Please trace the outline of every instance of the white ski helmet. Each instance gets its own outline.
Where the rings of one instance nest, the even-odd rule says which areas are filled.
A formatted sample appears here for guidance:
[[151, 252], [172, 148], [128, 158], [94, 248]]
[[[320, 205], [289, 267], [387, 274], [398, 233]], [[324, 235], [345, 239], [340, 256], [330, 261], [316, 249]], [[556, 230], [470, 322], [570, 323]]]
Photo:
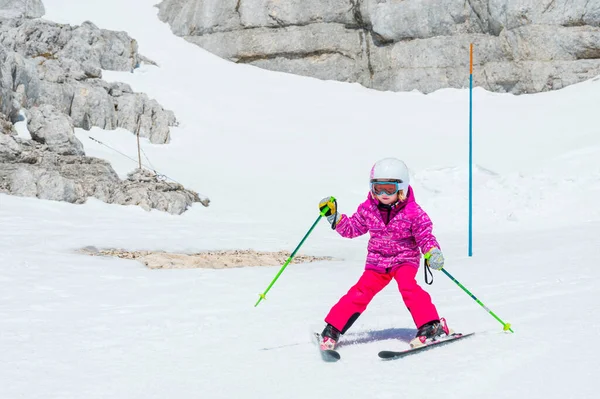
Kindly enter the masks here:
[[410, 180], [408, 169], [404, 162], [395, 158], [385, 158], [376, 162], [373, 166], [370, 173], [370, 182], [377, 180], [394, 180], [399, 182], [399, 190], [404, 190], [404, 193], [407, 193]]

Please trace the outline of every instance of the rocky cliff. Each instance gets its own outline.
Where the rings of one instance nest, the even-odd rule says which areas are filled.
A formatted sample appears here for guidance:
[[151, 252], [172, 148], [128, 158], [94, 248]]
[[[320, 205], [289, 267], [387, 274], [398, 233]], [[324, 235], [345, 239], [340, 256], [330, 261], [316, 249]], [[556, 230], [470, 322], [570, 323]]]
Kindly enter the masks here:
[[[78, 26], [63, 25], [35, 18], [44, 13], [43, 4], [38, 0], [0, 0], [0, 192], [9, 194], [76, 203], [84, 203], [88, 197], [94, 197], [109, 203], [138, 205], [148, 209], [153, 208], [177, 214], [182, 213], [195, 202], [202, 202], [206, 207], [210, 201], [176, 183], [165, 182], [154, 173], [144, 170], [135, 170], [125, 180], [121, 180], [108, 162], [86, 156], [82, 144], [73, 133], [76, 126], [87, 130], [94, 126], [109, 130], [121, 127], [148, 139], [153, 143], [162, 144], [169, 142], [169, 128], [177, 123], [174, 113], [165, 109], [156, 101], [141, 93], [136, 93], [126, 84], [105, 82], [102, 78], [102, 70], [132, 71], [145, 58], [137, 52], [137, 42], [124, 32], [103, 30], [88, 22]], [[31, 139], [18, 137], [13, 124], [26, 118]]]
[[408, 91], [416, 89], [426, 93], [442, 88], [468, 86], [469, 45], [474, 42], [475, 54], [474, 84], [492, 91], [518, 94], [554, 90], [600, 75], [600, 0], [290, 0], [163, 0], [159, 5], [159, 17], [170, 25], [174, 33], [222, 57], [238, 63], [247, 63], [267, 69], [346, 82], [357, 82], [367, 87], [381, 90]]

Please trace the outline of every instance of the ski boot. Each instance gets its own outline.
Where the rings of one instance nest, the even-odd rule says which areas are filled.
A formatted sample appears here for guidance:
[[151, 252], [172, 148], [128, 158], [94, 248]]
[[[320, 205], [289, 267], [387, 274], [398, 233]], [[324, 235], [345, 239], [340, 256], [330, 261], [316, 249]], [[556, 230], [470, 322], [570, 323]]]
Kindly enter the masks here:
[[423, 325], [419, 328], [415, 338], [410, 341], [411, 348], [416, 348], [441, 339], [447, 337], [454, 332], [448, 328], [445, 319], [441, 318], [440, 320], [435, 320], [427, 323]]
[[322, 339], [319, 344], [321, 350], [335, 350], [338, 341], [341, 333], [333, 326], [328, 323], [321, 334]]

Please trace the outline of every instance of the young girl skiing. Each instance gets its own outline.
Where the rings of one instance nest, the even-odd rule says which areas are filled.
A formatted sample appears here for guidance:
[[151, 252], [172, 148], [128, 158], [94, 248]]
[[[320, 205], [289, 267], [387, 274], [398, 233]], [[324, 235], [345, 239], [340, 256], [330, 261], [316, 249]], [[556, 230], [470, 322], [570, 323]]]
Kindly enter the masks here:
[[358, 281], [331, 309], [325, 320], [327, 324], [321, 335], [321, 349], [334, 349], [341, 335], [346, 332], [366, 308], [376, 294], [382, 290], [391, 280], [395, 279], [403, 300], [411, 315], [418, 330], [416, 336], [410, 343], [411, 347], [416, 347], [450, 334], [444, 318], [440, 318], [429, 294], [418, 285], [415, 279], [422, 252], [431, 268], [439, 270], [444, 266], [444, 259], [438, 243], [432, 232], [432, 222], [426, 213], [415, 201], [414, 194], [409, 184], [409, 175], [406, 165], [400, 160], [393, 158], [385, 158], [375, 163], [370, 172], [370, 182], [371, 188], [366, 201], [360, 205], [352, 216], [340, 215], [337, 211], [337, 201], [325, 197], [319, 204], [319, 210], [329, 209], [325, 214], [333, 229], [343, 237], [354, 238], [370, 232], [365, 270]]

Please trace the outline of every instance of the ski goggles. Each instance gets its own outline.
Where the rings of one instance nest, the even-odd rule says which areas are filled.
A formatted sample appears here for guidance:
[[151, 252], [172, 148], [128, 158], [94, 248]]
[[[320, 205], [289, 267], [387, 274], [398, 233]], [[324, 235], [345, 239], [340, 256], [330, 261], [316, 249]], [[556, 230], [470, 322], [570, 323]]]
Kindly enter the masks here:
[[398, 192], [401, 188], [400, 187], [401, 182], [393, 181], [385, 181], [381, 182], [371, 182], [371, 190], [373, 194], [378, 195], [382, 195], [384, 194], [389, 195], [393, 195]]

